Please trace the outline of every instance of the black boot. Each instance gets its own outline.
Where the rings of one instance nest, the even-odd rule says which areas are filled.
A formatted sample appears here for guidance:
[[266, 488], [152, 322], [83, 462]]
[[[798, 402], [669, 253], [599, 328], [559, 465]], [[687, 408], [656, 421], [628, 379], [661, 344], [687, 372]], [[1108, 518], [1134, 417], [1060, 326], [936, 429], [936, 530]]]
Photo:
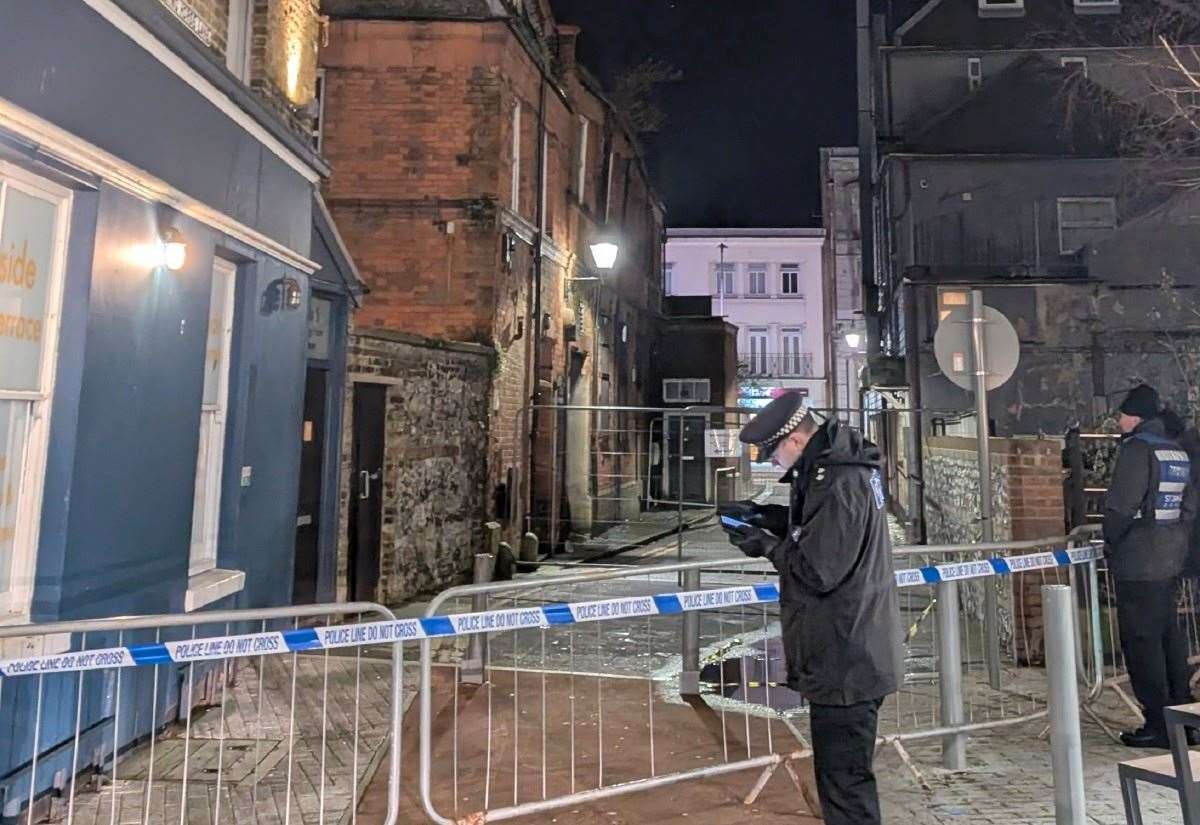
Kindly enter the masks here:
[[1169, 749], [1167, 734], [1158, 728], [1144, 725], [1133, 731], [1123, 732], [1120, 736], [1121, 742], [1128, 747], [1139, 748], [1146, 748]]

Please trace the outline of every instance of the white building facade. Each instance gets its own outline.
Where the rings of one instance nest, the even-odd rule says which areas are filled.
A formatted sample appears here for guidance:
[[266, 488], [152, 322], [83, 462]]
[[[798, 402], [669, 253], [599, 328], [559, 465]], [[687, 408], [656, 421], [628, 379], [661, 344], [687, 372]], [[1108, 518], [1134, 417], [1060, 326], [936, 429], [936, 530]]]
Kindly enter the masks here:
[[830, 408], [827, 397], [826, 354], [829, 345], [822, 292], [822, 250], [825, 236], [824, 229], [797, 228], [727, 229], [668, 229], [664, 273], [665, 295], [711, 295], [713, 312], [738, 328], [739, 405], [761, 407], [786, 388], [804, 391], [813, 407]]

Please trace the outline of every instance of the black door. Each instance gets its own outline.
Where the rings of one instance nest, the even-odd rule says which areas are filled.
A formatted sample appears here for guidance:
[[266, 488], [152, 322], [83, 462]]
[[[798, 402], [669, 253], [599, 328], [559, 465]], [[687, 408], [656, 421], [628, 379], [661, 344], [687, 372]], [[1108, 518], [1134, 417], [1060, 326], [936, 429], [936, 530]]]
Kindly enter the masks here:
[[[679, 480], [682, 473], [684, 500], [690, 502], [704, 502], [707, 496], [705, 448], [704, 444], [705, 420], [704, 416], [673, 416], [668, 417], [666, 454], [669, 462], [666, 472], [669, 478], [669, 498], [674, 501], [679, 495]], [[682, 421], [683, 428], [682, 459], [680, 455], [680, 427]]]
[[354, 601], [375, 601], [380, 569], [380, 556], [384, 444], [384, 426], [386, 407], [386, 385], [356, 383], [354, 387], [351, 498], [349, 514], [349, 573], [348, 588], [349, 598]]
[[293, 583], [293, 604], [311, 604], [317, 600], [319, 541], [321, 521], [322, 473], [325, 442], [328, 370], [309, 366], [307, 371], [303, 421], [301, 436], [302, 444]]

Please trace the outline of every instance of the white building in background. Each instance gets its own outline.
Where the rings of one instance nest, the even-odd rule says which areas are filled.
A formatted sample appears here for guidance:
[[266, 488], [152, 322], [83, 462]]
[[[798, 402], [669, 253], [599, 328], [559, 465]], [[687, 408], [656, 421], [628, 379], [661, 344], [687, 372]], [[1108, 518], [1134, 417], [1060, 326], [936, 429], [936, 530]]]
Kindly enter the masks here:
[[798, 389], [806, 393], [813, 406], [827, 408], [826, 354], [828, 345], [822, 290], [822, 252], [825, 230], [806, 228], [718, 229], [668, 229], [664, 273], [665, 295], [712, 295], [712, 312], [738, 327], [739, 399], [742, 406], [763, 406], [782, 389]]

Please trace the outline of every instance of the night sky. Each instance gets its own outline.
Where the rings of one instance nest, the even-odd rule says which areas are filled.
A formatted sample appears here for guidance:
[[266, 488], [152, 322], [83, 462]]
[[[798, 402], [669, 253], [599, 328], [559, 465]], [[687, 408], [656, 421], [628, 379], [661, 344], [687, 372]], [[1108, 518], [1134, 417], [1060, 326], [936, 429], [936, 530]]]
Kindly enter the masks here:
[[681, 81], [660, 88], [667, 120], [662, 132], [642, 135], [656, 189], [667, 205], [667, 226], [820, 226], [819, 147], [855, 143], [855, 84], [854, 3], [847, 0], [551, 0], [559, 21], [582, 26], [578, 58], [607, 85], [615, 73], [648, 57], [664, 58], [684, 73]]

